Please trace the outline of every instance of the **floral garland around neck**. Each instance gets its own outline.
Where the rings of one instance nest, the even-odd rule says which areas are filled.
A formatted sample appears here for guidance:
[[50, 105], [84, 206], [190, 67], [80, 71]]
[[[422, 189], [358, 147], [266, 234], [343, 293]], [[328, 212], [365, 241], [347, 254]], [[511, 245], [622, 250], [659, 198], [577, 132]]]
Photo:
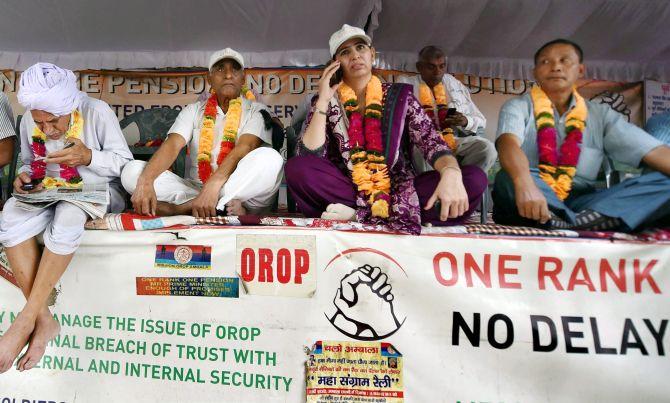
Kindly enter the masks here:
[[534, 86], [531, 90], [531, 97], [533, 104], [535, 121], [537, 130], [537, 138], [540, 178], [549, 185], [561, 201], [567, 198], [571, 190], [581, 150], [581, 145], [588, 112], [585, 100], [573, 89], [573, 96], [575, 100], [575, 106], [567, 113], [565, 126], [566, 136], [559, 150], [557, 146], [558, 131], [555, 126], [553, 103], [539, 86]]
[[[58, 178], [46, 176], [46, 148], [45, 143], [48, 137], [36, 125], [33, 130], [31, 147], [33, 152], [34, 157], [31, 163], [31, 179], [37, 181], [41, 179], [44, 189], [63, 188], [77, 189], [83, 187], [83, 181], [76, 167], [71, 167], [64, 164], [60, 164], [60, 173]], [[80, 112], [76, 110], [72, 112], [70, 127], [65, 134], [65, 140], [79, 139], [83, 129], [84, 122]]]
[[452, 152], [455, 152], [457, 147], [453, 128], [447, 126], [445, 121], [447, 116], [449, 98], [444, 86], [441, 82], [431, 89], [426, 83], [421, 82], [419, 89], [419, 101], [424, 110], [434, 122], [436, 121], [435, 110], [437, 110], [437, 120], [439, 123], [439, 129], [443, 139], [448, 145]]
[[[207, 182], [212, 173], [211, 155], [214, 142], [214, 128], [216, 119], [218, 102], [216, 93], [212, 93], [206, 102], [205, 109], [201, 126], [197, 159], [198, 163], [198, 170], [199, 178], [203, 184]], [[234, 99], [230, 100], [223, 129], [223, 133], [219, 153], [216, 162], [218, 167], [234, 148], [242, 113], [242, 97], [252, 101], [256, 100], [253, 92], [244, 86], [239, 97]]]
[[355, 92], [343, 82], [338, 89], [339, 99], [344, 108], [349, 121], [348, 135], [353, 167], [352, 178], [359, 191], [364, 193], [368, 200], [373, 217], [388, 218], [389, 214], [391, 182], [389, 176], [382, 143], [381, 120], [383, 108], [382, 104], [383, 92], [380, 79], [373, 75], [366, 88], [364, 117], [358, 110], [358, 100]]

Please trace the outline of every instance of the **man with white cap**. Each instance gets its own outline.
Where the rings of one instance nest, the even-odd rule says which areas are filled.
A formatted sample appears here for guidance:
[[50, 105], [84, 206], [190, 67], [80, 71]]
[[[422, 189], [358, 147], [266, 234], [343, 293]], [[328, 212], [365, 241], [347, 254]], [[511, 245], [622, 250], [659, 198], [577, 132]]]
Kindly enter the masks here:
[[[287, 183], [301, 211], [307, 216], [334, 219], [356, 220], [363, 223], [384, 225], [398, 232], [417, 234], [421, 233], [421, 224], [450, 225], [461, 223], [469, 217], [478, 203], [487, 184], [487, 179], [482, 170], [475, 166], [460, 167], [446, 144], [438, 134], [432, 122], [412, 93], [412, 87], [407, 84], [385, 84], [371, 73], [375, 52], [370, 39], [362, 29], [346, 25], [332, 35], [329, 42], [330, 53], [333, 61], [325, 70], [319, 82], [319, 88], [298, 143], [297, 156], [288, 161], [286, 169]], [[425, 159], [436, 169], [418, 176], [409, 159], [411, 147], [417, 147]], [[342, 73], [342, 82], [330, 82], [339, 68]]]
[[[76, 188], [82, 183], [91, 184], [110, 183], [110, 202], [107, 211], [121, 212], [125, 206], [122, 188], [119, 179], [124, 164], [132, 159], [115, 114], [108, 105], [79, 91], [74, 73], [49, 63], [39, 63], [27, 69], [21, 76], [18, 100], [31, 113], [26, 113], [20, 128], [22, 166], [14, 183], [14, 192], [27, 193], [22, 187], [28, 184], [35, 185], [34, 192], [53, 185]], [[67, 267], [82, 238], [87, 215], [81, 208], [66, 202], [60, 202], [43, 209], [28, 211], [18, 208], [14, 198], [10, 198], [5, 205], [0, 222], [0, 241], [4, 246], [13, 273], [27, 300], [25, 307], [0, 340], [0, 373], [7, 371], [26, 343], [30, 342], [28, 350], [18, 362], [18, 370], [30, 369], [35, 366], [43, 354], [47, 343], [59, 333], [59, 326], [48, 311], [47, 300], [52, 289]], [[44, 250], [41, 254], [35, 237], [43, 231]]]
[[[242, 55], [234, 50], [227, 48], [216, 52], [210, 57], [208, 77], [211, 95], [207, 100], [188, 105], [179, 115], [171, 128], [167, 139], [148, 162], [134, 161], [127, 165], [122, 175], [122, 182], [125, 188], [132, 196], [133, 207], [137, 213], [148, 215], [168, 215], [191, 214], [197, 217], [215, 216], [224, 212], [229, 215], [241, 215], [261, 212], [269, 208], [280, 185], [283, 162], [281, 155], [269, 146], [271, 142], [271, 128], [265, 125], [261, 110], [267, 110], [265, 106], [252, 100], [253, 96], [245, 85], [244, 62]], [[190, 150], [190, 163], [184, 179], [167, 170], [177, 157], [181, 149], [188, 145]]]

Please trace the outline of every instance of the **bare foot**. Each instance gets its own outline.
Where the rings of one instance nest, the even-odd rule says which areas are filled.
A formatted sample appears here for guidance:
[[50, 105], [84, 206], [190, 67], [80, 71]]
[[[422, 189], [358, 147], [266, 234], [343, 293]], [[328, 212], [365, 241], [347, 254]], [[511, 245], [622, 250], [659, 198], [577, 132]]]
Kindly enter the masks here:
[[105, 230], [109, 229], [107, 222], [105, 218], [96, 218], [98, 219], [94, 219], [88, 220], [85, 224], [85, 229], [94, 230]]
[[14, 361], [28, 341], [29, 338], [35, 327], [35, 321], [20, 312], [5, 334], [0, 339], [0, 374], [6, 372], [12, 365]]
[[157, 203], [156, 211], [156, 215], [159, 216], [172, 216], [177, 214], [175, 205], [168, 203], [164, 203], [158, 202], [160, 203]]
[[26, 352], [19, 360], [17, 364], [17, 368], [19, 371], [30, 370], [37, 364], [44, 354], [47, 344], [60, 333], [60, 325], [51, 315], [47, 314], [39, 315], [36, 322], [35, 329], [30, 338], [29, 346]]
[[165, 202], [157, 202], [156, 213], [157, 216], [166, 216], [187, 215], [191, 215], [192, 211], [192, 204], [190, 201], [179, 205], [177, 205]]
[[342, 204], [336, 203], [338, 204], [328, 204], [326, 211], [322, 214], [321, 218], [326, 219], [335, 220], [339, 220], [354, 221], [356, 217], [356, 211], [352, 208]]
[[239, 216], [246, 215], [247, 213], [246, 209], [245, 209], [240, 200], [234, 199], [229, 201], [226, 205], [227, 209], [227, 215], [232, 216]]

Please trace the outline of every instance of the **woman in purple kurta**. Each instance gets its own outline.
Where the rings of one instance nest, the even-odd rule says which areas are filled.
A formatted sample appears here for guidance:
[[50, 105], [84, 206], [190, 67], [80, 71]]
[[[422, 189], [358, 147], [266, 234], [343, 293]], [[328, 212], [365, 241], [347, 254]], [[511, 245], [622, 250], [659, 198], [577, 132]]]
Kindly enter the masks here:
[[[288, 161], [286, 171], [288, 187], [302, 212], [309, 217], [320, 217], [332, 205], [343, 205], [355, 209], [355, 217], [359, 222], [385, 225], [398, 232], [420, 234], [421, 224], [452, 225], [463, 223], [472, 213], [478, 204], [487, 185], [486, 175], [476, 166], [458, 167], [456, 160], [413, 94], [412, 87], [406, 84], [383, 84], [382, 142], [391, 180], [391, 200], [388, 218], [373, 217], [365, 193], [357, 191], [351, 176], [352, 167], [348, 137], [349, 122], [335, 92], [338, 86], [328, 86], [330, 78], [339, 66], [343, 69], [344, 81], [354, 89], [356, 80], [369, 80], [370, 70], [365, 77], [362, 66], [369, 55], [366, 50], [374, 53], [367, 36], [359, 29], [346, 26], [331, 36], [331, 54], [337, 55], [336, 62], [324, 70], [319, 93], [312, 101], [312, 106], [298, 142], [297, 156]], [[417, 176], [411, 162], [411, 147], [416, 147], [436, 170]], [[313, 134], [323, 126], [310, 129], [313, 123], [325, 125], [325, 140]], [[324, 96], [329, 100], [327, 108], [318, 101]], [[321, 145], [314, 148], [314, 137]]]

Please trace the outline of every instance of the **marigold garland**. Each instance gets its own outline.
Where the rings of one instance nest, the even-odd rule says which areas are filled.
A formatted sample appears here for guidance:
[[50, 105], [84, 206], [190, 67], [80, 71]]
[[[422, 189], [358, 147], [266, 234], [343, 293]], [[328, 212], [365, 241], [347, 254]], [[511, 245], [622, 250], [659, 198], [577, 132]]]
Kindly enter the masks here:
[[[455, 152], [457, 146], [453, 128], [447, 126], [445, 121], [447, 117], [449, 98], [443, 83], [438, 84], [431, 89], [426, 83], [422, 82], [419, 88], [419, 101], [424, 110], [436, 124], [441, 133], [442, 137], [452, 151]], [[435, 112], [437, 109], [437, 117]]]
[[383, 93], [381, 80], [373, 75], [366, 88], [364, 117], [358, 111], [358, 100], [354, 91], [343, 82], [338, 91], [340, 101], [344, 107], [349, 121], [348, 135], [353, 167], [352, 174], [352, 180], [357, 185], [357, 189], [365, 194], [371, 207], [372, 217], [388, 218], [389, 214], [391, 182], [389, 176], [382, 141], [381, 122], [383, 107], [382, 103]]
[[[218, 101], [216, 94], [212, 93], [206, 102], [205, 109], [201, 126], [197, 159], [198, 163], [198, 170], [199, 178], [203, 184], [207, 182], [213, 171], [211, 154], [214, 141], [214, 128], [216, 120]], [[230, 100], [223, 129], [220, 150], [216, 161], [218, 167], [234, 148], [242, 113], [242, 96], [249, 100], [255, 101], [254, 93], [244, 86], [239, 97], [234, 99]]]
[[[74, 189], [79, 188], [83, 186], [83, 181], [76, 167], [71, 167], [64, 164], [60, 164], [60, 178], [46, 177], [46, 163], [44, 159], [46, 156], [46, 148], [45, 143], [48, 137], [36, 125], [33, 130], [31, 147], [33, 152], [34, 157], [31, 163], [31, 179], [36, 180], [41, 180], [45, 189], [51, 189], [60, 187]], [[70, 126], [65, 134], [65, 140], [78, 139], [83, 131], [84, 122], [80, 112], [76, 110], [72, 112]]]
[[535, 121], [537, 130], [537, 138], [540, 178], [549, 185], [561, 201], [567, 198], [571, 190], [581, 150], [581, 145], [588, 112], [585, 100], [573, 88], [573, 96], [575, 100], [575, 107], [570, 110], [566, 117], [566, 137], [560, 148], [560, 154], [557, 148], [558, 131], [555, 126], [553, 105], [549, 98], [539, 86], [534, 86], [531, 90], [531, 97], [533, 104]]

